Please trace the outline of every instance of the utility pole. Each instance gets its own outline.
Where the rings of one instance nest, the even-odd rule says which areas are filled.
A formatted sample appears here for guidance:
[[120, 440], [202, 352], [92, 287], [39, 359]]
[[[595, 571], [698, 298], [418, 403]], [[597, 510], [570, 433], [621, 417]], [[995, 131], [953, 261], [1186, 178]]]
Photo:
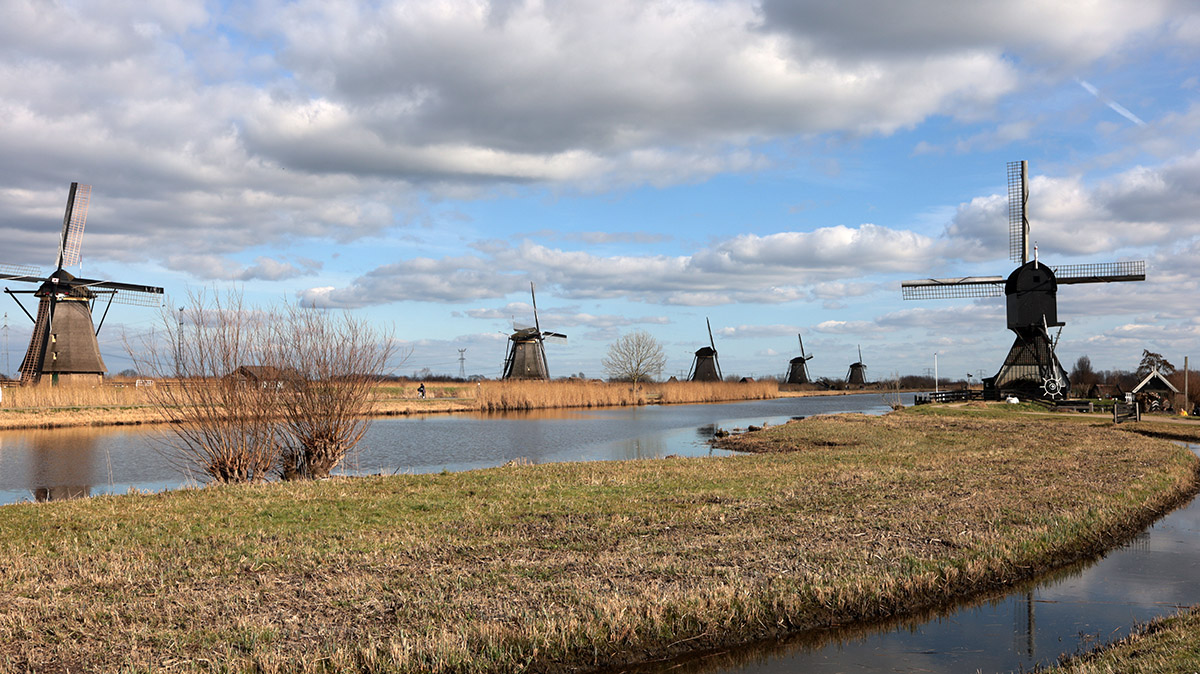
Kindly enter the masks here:
[[938, 353], [934, 351], [934, 371], [935, 389], [935, 393], [939, 392], [938, 385], [938, 359], [937, 361]]
[[460, 375], [460, 379], [466, 379], [465, 370], [465, 354], [466, 348], [457, 350], [459, 351]]

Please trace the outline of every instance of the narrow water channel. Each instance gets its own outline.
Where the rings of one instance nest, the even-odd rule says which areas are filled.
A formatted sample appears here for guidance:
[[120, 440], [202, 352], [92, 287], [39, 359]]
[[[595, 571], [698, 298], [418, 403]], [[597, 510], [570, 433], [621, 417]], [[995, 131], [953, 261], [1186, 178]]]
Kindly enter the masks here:
[[[1123, 546], [1094, 561], [1071, 566], [1000, 595], [979, 599], [952, 609], [885, 624], [819, 631], [664, 663], [654, 663], [637, 671], [681, 674], [882, 673], [886, 672], [957, 673], [1028, 672], [1036, 666], [1053, 664], [1062, 656], [1079, 653], [1126, 636], [1134, 626], [1200, 603], [1200, 497], [1164, 517]], [[1190, 448], [1200, 454], [1200, 444]]]
[[[790, 398], [722, 404], [654, 406], [592, 410], [557, 410], [496, 414], [447, 414], [377, 419], [357, 450], [340, 469], [347, 474], [416, 473], [469, 470], [500, 465], [513, 460], [526, 460], [533, 463], [628, 459], [727, 454], [708, 445], [716, 427], [729, 429], [755, 424], [781, 424], [793, 417], [836, 412], [884, 413], [888, 408], [879, 394]], [[0, 432], [0, 505], [32, 500], [40, 501], [137, 490], [156, 491], [202, 482], [201, 476], [188, 474], [169, 459], [162, 427], [86, 428]]]

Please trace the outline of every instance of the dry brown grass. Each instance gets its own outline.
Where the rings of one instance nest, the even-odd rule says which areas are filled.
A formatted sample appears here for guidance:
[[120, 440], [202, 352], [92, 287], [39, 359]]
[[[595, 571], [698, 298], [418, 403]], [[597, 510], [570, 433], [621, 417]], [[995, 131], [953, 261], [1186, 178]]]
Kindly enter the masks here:
[[884, 417], [821, 417], [764, 431], [755, 442], [775, 442], [774, 451], [739, 457], [509, 466], [484, 471], [208, 489], [0, 508], [0, 670], [112, 671], [119, 669], [255, 671], [561, 671], [601, 667], [793, 630], [896, 615], [1009, 583], [1106, 548], [1136, 532], [1197, 487], [1197, 460], [1190, 452], [1160, 440], [1058, 421], [891, 415]]
[[545, 381], [510, 380], [483, 382], [475, 398], [480, 411], [497, 411], [562, 408], [573, 407], [606, 407], [642, 404], [644, 401], [640, 394], [635, 396], [631, 384], [606, 383], [597, 381]]
[[648, 385], [647, 389], [653, 394], [657, 394], [659, 402], [667, 404], [721, 402], [725, 401], [770, 399], [778, 396], [778, 383], [773, 381], [743, 382], [667, 382]]
[[76, 386], [49, 386], [5, 387], [3, 391], [3, 399], [0, 403], [0, 410], [18, 410], [75, 407], [138, 407], [150, 405], [147, 389], [135, 387], [131, 381], [128, 385], [108, 385], [96, 387]]

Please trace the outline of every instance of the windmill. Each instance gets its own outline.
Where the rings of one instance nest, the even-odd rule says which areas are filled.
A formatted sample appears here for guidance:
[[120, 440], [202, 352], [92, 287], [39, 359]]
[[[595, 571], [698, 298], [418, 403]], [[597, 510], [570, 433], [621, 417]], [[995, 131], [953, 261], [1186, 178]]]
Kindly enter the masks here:
[[535, 327], [518, 327], [514, 324], [514, 332], [509, 336], [510, 344], [504, 367], [503, 379], [525, 379], [548, 380], [549, 376], [544, 347], [544, 342], [548, 337], [551, 341], [566, 343], [567, 335], [555, 332], [542, 332], [537, 314], [534, 284], [530, 283]]
[[806, 355], [803, 347], [802, 336], [798, 334], [799, 341], [800, 345], [801, 355], [790, 360], [786, 383], [791, 384], [802, 384], [811, 383], [811, 378], [808, 371], [807, 362], [814, 356], [811, 354]]
[[691, 371], [688, 381], [719, 381], [723, 379], [711, 330], [711, 324], [706, 317], [710, 342], [710, 347], [703, 347], [695, 352]]
[[[67, 383], [98, 384], [106, 370], [99, 351], [97, 336], [112, 303], [157, 307], [164, 290], [160, 287], [121, 283], [105, 280], [79, 278], [65, 271], [63, 267], [78, 264], [91, 187], [73, 182], [70, 187], [54, 271], [47, 276], [41, 276], [38, 266], [0, 264], [0, 280], [38, 284], [37, 290], [3, 290], [14, 299], [34, 324], [29, 347], [20, 367], [22, 384], [39, 384], [44, 375], [50, 375], [52, 384]], [[17, 294], [31, 294], [38, 298], [36, 319], [17, 298]], [[104, 297], [107, 301], [98, 326], [93, 323], [92, 314], [94, 303]]]
[[861, 350], [861, 346], [858, 346], [858, 361], [851, 364], [848, 371], [846, 381], [848, 385], [857, 385], [862, 386], [867, 383], [866, 378], [867, 367], [863, 361]]
[[1008, 393], [1059, 399], [1069, 389], [1067, 375], [1055, 352], [1057, 338], [1050, 338], [1049, 329], [1066, 325], [1058, 320], [1056, 299], [1057, 285], [1068, 284], [1140, 281], [1145, 280], [1145, 262], [1140, 260], [1102, 263], [1050, 266], [1039, 261], [1035, 245], [1033, 259], [1029, 259], [1029, 225], [1026, 209], [1028, 198], [1027, 161], [1008, 162], [1009, 226], [1010, 259], [1020, 265], [1006, 277], [996, 276], [914, 280], [902, 282], [903, 299], [972, 298], [1006, 296], [1008, 328], [1017, 336], [1003, 364], [993, 377], [983, 379], [985, 397], [995, 398]]

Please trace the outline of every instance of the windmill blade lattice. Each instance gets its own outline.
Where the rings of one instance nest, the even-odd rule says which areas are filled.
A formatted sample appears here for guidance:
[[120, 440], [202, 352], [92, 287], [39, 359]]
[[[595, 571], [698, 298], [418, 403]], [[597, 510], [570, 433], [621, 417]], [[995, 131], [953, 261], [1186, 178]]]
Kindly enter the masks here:
[[1023, 160], [1008, 163], [1007, 168], [1009, 225], [1009, 252], [1011, 261], [1022, 264], [1028, 261], [1028, 239], [1029, 227], [1026, 207], [1028, 198], [1027, 179], [1027, 163]]
[[0, 278], [39, 277], [43, 276], [40, 268], [33, 265], [27, 265], [0, 263]]
[[112, 295], [112, 302], [115, 304], [146, 307], [158, 307], [163, 305], [163, 294], [158, 294], [145, 292], [124, 290], [122, 291], [101, 289], [92, 292], [99, 295]]
[[73, 185], [73, 198], [68, 206], [68, 210], [65, 216], [60, 266], [75, 265], [79, 263], [83, 231], [85, 226], [90, 199], [91, 185]]
[[1145, 280], [1145, 261], [1141, 260], [1069, 265], [1063, 265], [1052, 267], [1057, 281], [1061, 284], [1096, 283], [1109, 282], [1136, 281]]
[[969, 298], [978, 298], [995, 297], [1004, 295], [1005, 278], [997, 276], [989, 277], [971, 277], [915, 280], [902, 282], [902, 299], [909, 300]]

